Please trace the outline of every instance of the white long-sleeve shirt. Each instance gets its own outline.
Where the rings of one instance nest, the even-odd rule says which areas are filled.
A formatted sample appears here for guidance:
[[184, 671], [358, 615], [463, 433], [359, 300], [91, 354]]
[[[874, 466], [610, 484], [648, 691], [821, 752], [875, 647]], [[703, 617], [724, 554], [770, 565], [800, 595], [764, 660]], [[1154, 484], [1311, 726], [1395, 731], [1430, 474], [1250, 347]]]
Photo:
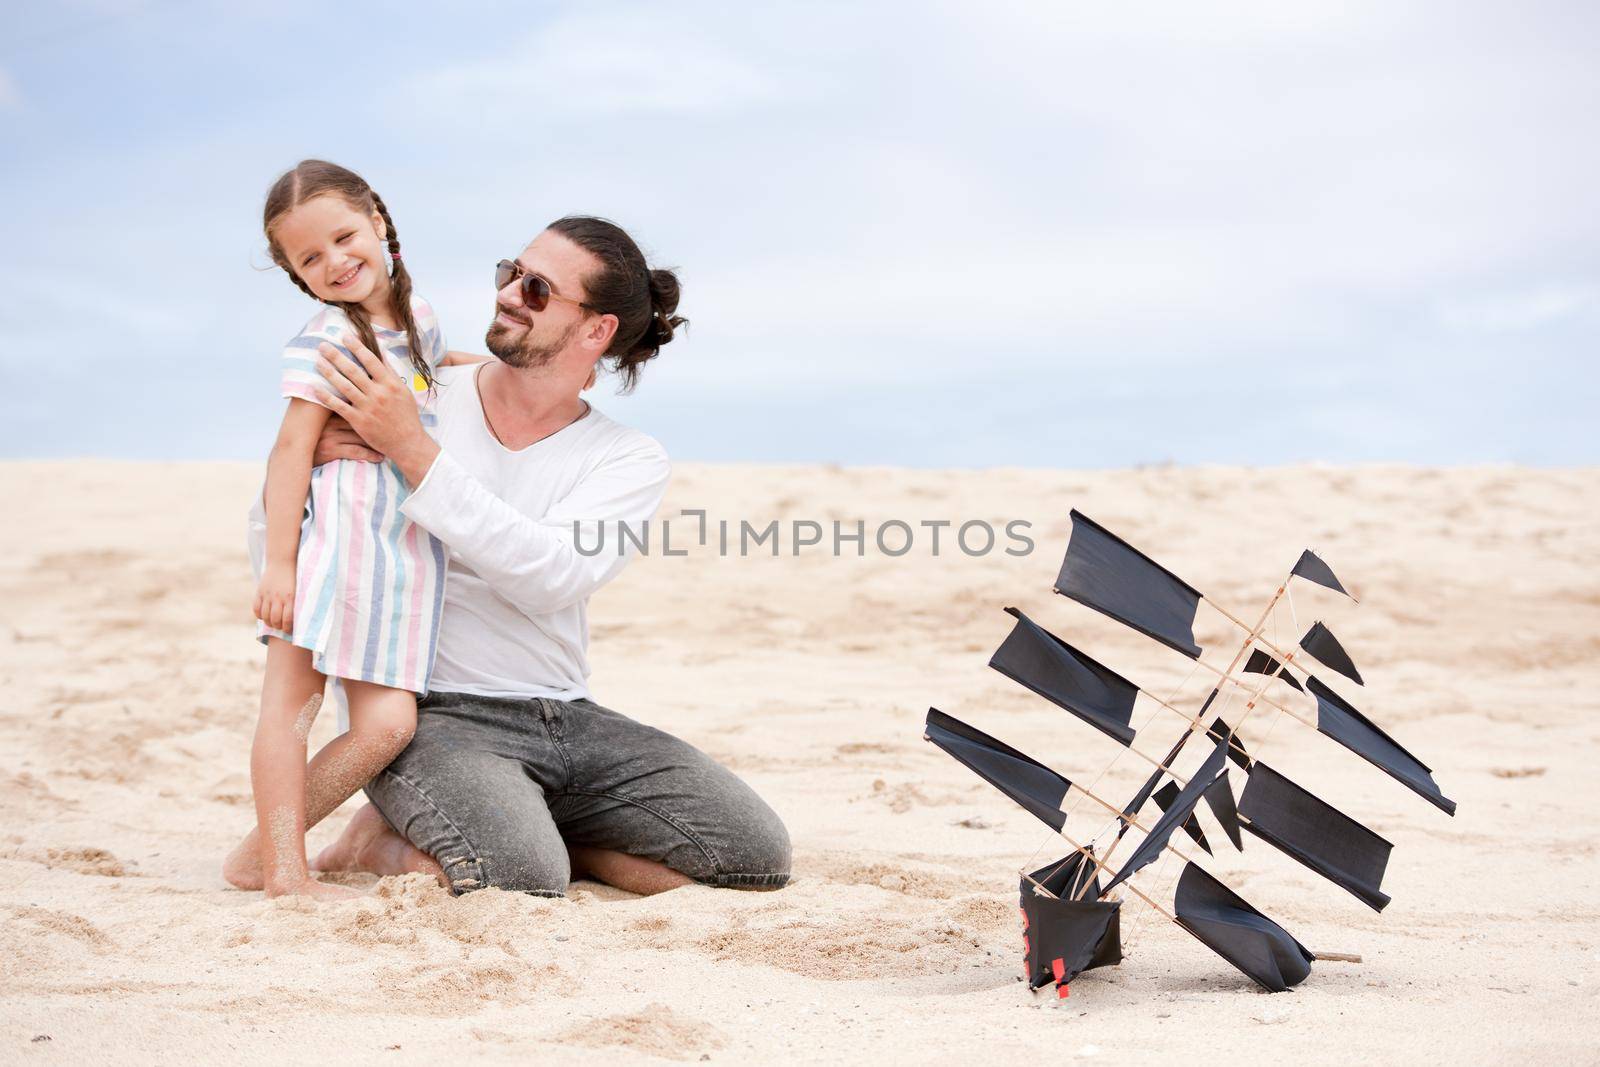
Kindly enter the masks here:
[[572, 424], [516, 452], [499, 444], [488, 428], [475, 382], [476, 366], [439, 369], [436, 437], [442, 450], [424, 478], [401, 506], [402, 513], [445, 543], [448, 553], [443, 612], [430, 689], [495, 696], [571, 699], [587, 696], [587, 600], [622, 569], [634, 551], [633, 541], [620, 535], [619, 523], [639, 532], [663, 499], [671, 468], [664, 449], [648, 435], [618, 424], [594, 408]]

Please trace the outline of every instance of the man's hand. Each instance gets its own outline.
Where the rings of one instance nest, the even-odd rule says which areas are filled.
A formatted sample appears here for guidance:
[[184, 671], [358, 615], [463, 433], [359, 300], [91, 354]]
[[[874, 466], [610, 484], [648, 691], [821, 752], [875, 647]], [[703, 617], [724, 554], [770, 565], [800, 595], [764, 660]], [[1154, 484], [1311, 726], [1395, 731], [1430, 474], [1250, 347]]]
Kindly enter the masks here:
[[383, 455], [369, 447], [366, 442], [344, 419], [337, 415], [330, 415], [316, 443], [313, 453], [313, 466], [318, 466], [334, 460], [345, 459], [369, 462], [382, 462]]
[[262, 577], [255, 597], [253, 609], [255, 616], [271, 628], [292, 633], [295, 593], [295, 564], [269, 561], [263, 569]]
[[416, 402], [408, 388], [383, 360], [371, 353], [358, 339], [348, 334], [342, 338], [355, 359], [346, 356], [326, 341], [319, 345], [318, 370], [339, 395], [318, 389], [319, 399], [336, 414], [342, 417], [369, 446], [395, 462], [413, 489], [421, 482], [440, 450], [423, 429]]
[[320, 399], [351, 426], [372, 448], [388, 456], [416, 436], [423, 436], [417, 405], [410, 391], [384, 361], [370, 352], [356, 337], [346, 334], [342, 339], [355, 358], [347, 357], [326, 340], [319, 344], [318, 370], [338, 395], [319, 390]]

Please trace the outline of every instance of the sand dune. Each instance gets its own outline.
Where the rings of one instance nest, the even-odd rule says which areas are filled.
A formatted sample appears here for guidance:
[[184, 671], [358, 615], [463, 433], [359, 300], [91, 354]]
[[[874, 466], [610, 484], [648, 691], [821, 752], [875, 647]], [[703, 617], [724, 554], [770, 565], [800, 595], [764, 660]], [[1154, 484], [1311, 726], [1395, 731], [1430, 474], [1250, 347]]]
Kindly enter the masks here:
[[[638, 561], [593, 602], [595, 690], [602, 702], [685, 736], [743, 773], [789, 820], [797, 848], [794, 885], [773, 895], [687, 889], [644, 900], [585, 882], [556, 902], [485, 890], [457, 900], [418, 879], [347, 878], [368, 896], [321, 907], [225, 889], [217, 865], [251, 818], [247, 761], [262, 654], [250, 639], [243, 515], [261, 474], [255, 465], [74, 463], [0, 465], [10, 516], [0, 532], [0, 1039], [6, 1062], [273, 1062], [296, 1051], [345, 1063], [704, 1060], [915, 1061], [979, 1058], [1153, 1062], [1201, 1053], [1243, 1064], [1388, 1060], [1600, 1062], [1600, 844], [1600, 471], [1389, 467], [965, 472], [681, 465], [663, 515], [698, 507], [717, 518], [884, 522], [1030, 520], [1032, 555], [883, 554], [720, 557], [706, 549]], [[1061, 854], [1039, 825], [919, 738], [923, 712], [936, 703], [1080, 779], [1091, 779], [1118, 747], [984, 666], [1012, 622], [999, 609], [1010, 603], [1156, 690], [1202, 695], [1188, 662], [1049, 592], [1074, 505], [1132, 539], [1225, 605], [1253, 613], [1303, 547], [1316, 546], [1362, 598], [1360, 607], [1297, 590], [1298, 622], [1327, 618], [1368, 678], [1361, 706], [1429, 764], [1461, 813], [1451, 820], [1317, 734], [1284, 719], [1246, 723], [1245, 736], [1294, 777], [1395, 843], [1381, 917], [1259, 842], [1211, 866], [1311, 948], [1361, 953], [1361, 965], [1322, 963], [1295, 992], [1272, 997], [1134, 902], [1126, 909], [1124, 965], [1080, 976], [1066, 1001], [1021, 985], [1016, 870]], [[1142, 767], [1123, 758], [1097, 788], [1129, 795]], [[1138, 879], [1150, 892], [1169, 896], [1178, 864], [1160, 863]], [[1083, 808], [1070, 827], [1086, 837], [1104, 821]], [[343, 814], [312, 833], [313, 848], [329, 840]], [[1211, 619], [1200, 636], [1223, 641], [1228, 626]]]

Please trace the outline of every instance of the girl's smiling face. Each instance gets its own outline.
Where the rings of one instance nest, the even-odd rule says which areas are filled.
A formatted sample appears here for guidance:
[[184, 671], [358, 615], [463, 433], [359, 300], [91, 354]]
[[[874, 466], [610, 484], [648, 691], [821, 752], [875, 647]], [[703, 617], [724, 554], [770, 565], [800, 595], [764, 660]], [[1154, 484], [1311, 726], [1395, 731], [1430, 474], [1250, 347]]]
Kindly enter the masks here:
[[321, 301], [332, 303], [365, 303], [375, 296], [386, 299], [389, 282], [385, 252], [386, 228], [378, 213], [364, 214], [337, 195], [320, 195], [301, 203], [283, 214], [272, 227], [272, 235], [290, 267]]

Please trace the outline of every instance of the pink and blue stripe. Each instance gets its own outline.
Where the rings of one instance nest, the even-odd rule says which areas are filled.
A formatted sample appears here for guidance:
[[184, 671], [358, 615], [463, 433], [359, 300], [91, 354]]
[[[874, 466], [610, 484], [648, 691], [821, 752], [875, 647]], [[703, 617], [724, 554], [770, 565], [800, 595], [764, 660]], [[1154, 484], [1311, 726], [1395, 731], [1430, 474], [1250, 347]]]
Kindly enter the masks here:
[[[297, 564], [296, 612], [293, 635], [260, 627], [260, 636], [277, 636], [313, 651], [316, 669], [328, 675], [425, 693], [433, 663], [443, 599], [446, 559], [442, 543], [404, 517], [399, 508], [409, 490], [394, 464], [335, 461], [313, 470], [308, 518], [303, 522]], [[321, 313], [284, 349], [282, 395], [316, 402], [316, 389], [327, 388], [311, 357], [319, 342], [334, 341], [351, 326], [341, 312], [331, 309]], [[376, 335], [394, 372], [409, 380], [412, 370], [404, 332], [379, 330]], [[419, 299], [412, 306], [434, 367], [448, 350], [430, 308]], [[417, 394], [426, 427], [432, 424], [428, 393]]]

